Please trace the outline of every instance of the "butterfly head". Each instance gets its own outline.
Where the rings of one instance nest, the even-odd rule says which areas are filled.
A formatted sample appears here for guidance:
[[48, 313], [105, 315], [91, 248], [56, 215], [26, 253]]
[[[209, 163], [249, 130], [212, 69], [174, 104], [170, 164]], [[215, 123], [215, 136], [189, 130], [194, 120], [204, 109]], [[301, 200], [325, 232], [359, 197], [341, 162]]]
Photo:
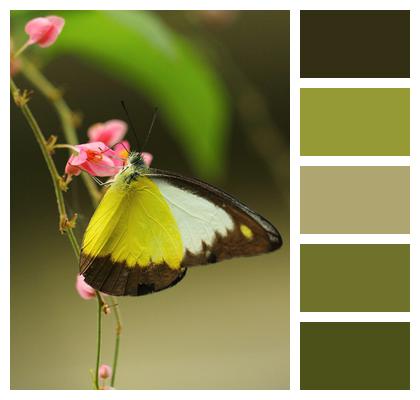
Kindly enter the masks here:
[[129, 155], [128, 160], [128, 164], [134, 168], [132, 169], [143, 169], [147, 167], [145, 163], [141, 153], [137, 152], [131, 152]]

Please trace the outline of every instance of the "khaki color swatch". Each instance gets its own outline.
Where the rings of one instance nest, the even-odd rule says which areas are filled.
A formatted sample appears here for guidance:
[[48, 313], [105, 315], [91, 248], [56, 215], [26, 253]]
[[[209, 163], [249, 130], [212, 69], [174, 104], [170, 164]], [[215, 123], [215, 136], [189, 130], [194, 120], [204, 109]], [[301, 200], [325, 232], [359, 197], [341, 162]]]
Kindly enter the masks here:
[[301, 312], [410, 312], [410, 248], [408, 244], [302, 244], [300, 250], [300, 263], [301, 267], [300, 280], [301, 284], [300, 289]]
[[410, 230], [410, 210], [409, 167], [396, 166], [390, 167], [370, 167], [336, 167], [301, 167], [301, 213], [301, 233], [306, 234], [408, 234]]
[[300, 342], [300, 381], [301, 389], [309, 390], [410, 390], [410, 324], [406, 322], [314, 322], [301, 323]]
[[410, 152], [410, 90], [405, 88], [305, 88], [301, 90], [300, 102], [301, 106], [300, 130], [301, 142], [301, 155], [306, 156], [408, 156]]

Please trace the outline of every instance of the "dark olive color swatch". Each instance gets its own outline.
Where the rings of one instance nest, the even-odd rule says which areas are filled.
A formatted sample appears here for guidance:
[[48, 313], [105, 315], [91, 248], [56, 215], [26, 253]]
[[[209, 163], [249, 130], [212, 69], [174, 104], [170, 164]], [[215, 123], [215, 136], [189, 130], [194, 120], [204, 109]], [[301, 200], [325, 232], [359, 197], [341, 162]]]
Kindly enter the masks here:
[[302, 244], [300, 250], [300, 263], [301, 267], [300, 280], [300, 299], [302, 312], [410, 312], [410, 248], [408, 244]]
[[300, 97], [301, 111], [300, 125], [301, 147], [301, 155], [306, 156], [410, 156], [410, 89], [406, 88], [302, 88]]
[[410, 12], [397, 10], [327, 11], [313, 10], [309, 11], [301, 11], [300, 26], [300, 44], [301, 78], [332, 78], [336, 77], [351, 78], [357, 77], [362, 78], [408, 78], [410, 74]]
[[410, 386], [410, 326], [408, 322], [378, 322], [374, 323], [358, 322], [302, 322], [300, 336], [300, 387], [304, 390], [408, 390]]

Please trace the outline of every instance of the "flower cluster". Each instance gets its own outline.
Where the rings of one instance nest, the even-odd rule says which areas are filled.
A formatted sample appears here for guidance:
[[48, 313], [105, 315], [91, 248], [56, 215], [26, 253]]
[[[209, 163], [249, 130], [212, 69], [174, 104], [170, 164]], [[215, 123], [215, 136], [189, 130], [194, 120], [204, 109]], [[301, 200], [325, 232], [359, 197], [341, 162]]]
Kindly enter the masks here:
[[[123, 121], [115, 119], [102, 123], [98, 123], [91, 126], [87, 133], [90, 142], [73, 146], [69, 146], [74, 152], [70, 157], [65, 168], [65, 172], [69, 177], [79, 175], [83, 170], [92, 176], [107, 177], [115, 176], [127, 162], [130, 149], [129, 143], [123, 139], [127, 131], [127, 124]], [[29, 37], [25, 44], [16, 52], [13, 52], [13, 44], [11, 44], [11, 75], [14, 75], [19, 69], [19, 61], [16, 57], [23, 52], [28, 46], [36, 44], [41, 47], [48, 47], [55, 43], [63, 28], [65, 23], [63, 18], [56, 16], [48, 16], [31, 19], [25, 26], [25, 31]], [[150, 165], [152, 159], [152, 155], [148, 153], [142, 153], [143, 158], [146, 165]]]
[[[90, 140], [88, 143], [80, 144], [72, 147], [75, 153], [71, 155], [65, 167], [65, 172], [70, 176], [79, 175], [83, 170], [93, 176], [106, 177], [115, 176], [126, 163], [130, 149], [129, 142], [123, 139], [127, 131], [127, 124], [123, 121], [114, 119], [103, 123], [96, 123], [89, 128], [87, 134]], [[153, 157], [150, 153], [141, 153], [146, 165], [150, 165]]]

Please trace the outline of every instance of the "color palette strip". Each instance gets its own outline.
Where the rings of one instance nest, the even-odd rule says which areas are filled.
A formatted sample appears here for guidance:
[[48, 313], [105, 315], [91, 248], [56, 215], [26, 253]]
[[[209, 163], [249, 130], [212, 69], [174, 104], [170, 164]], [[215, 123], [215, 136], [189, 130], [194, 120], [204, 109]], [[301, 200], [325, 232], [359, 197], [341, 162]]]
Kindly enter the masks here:
[[369, 390], [405, 390], [410, 389], [410, 323], [388, 322], [370, 323], [356, 322], [342, 323], [332, 322], [301, 323], [301, 331], [300, 335], [301, 345], [300, 373], [301, 389], [306, 390], [310, 389]]
[[[307, 235], [300, 247], [300, 389], [305, 390], [405, 390], [410, 389], [410, 322], [395, 322], [395, 313], [410, 313], [410, 244], [391, 244], [405, 242], [410, 231], [410, 167], [406, 165], [410, 155], [410, 88], [396, 88], [395, 82], [387, 86], [387, 80], [363, 79], [359, 89], [353, 78], [410, 78], [410, 10], [311, 10], [300, 13], [300, 78], [346, 78], [329, 80], [301, 80], [300, 97], [300, 156], [311, 156], [300, 169], [300, 234]], [[410, 320], [409, 314], [400, 314], [397, 320]], [[352, 234], [352, 243], [347, 243], [345, 234]], [[373, 322], [350, 322], [366, 319], [367, 315]], [[330, 165], [338, 159], [337, 166]]]
[[370, 167], [301, 167], [301, 233], [308, 234], [407, 234], [410, 230], [410, 212], [409, 167], [384, 167], [380, 166]]
[[300, 250], [301, 271], [300, 276], [301, 312], [410, 312], [410, 245], [401, 244], [302, 244]]
[[406, 88], [307, 88], [301, 90], [300, 100], [301, 104], [301, 155], [306, 156], [408, 156], [410, 152], [409, 122], [410, 116], [410, 91]]
[[386, 10], [319, 11], [301, 11], [300, 42], [301, 78], [338, 78], [353, 78], [357, 77], [366, 78], [404, 78], [410, 76], [410, 12], [403, 10]]

